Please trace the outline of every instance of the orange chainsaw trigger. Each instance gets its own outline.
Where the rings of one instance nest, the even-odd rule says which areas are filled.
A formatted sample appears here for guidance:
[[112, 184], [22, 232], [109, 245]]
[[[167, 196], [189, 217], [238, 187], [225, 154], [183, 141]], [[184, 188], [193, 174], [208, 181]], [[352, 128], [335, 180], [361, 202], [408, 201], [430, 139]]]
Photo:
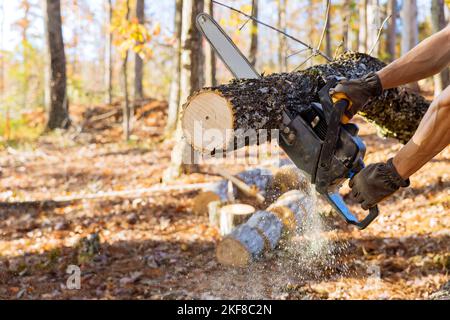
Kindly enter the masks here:
[[[348, 103], [347, 110], [349, 110], [352, 106], [352, 102], [345, 93], [341, 92], [336, 92], [332, 94], [332, 101], [334, 104], [341, 100], [346, 100]], [[347, 115], [344, 114], [341, 120], [342, 123], [345, 124], [349, 123], [350, 119]]]

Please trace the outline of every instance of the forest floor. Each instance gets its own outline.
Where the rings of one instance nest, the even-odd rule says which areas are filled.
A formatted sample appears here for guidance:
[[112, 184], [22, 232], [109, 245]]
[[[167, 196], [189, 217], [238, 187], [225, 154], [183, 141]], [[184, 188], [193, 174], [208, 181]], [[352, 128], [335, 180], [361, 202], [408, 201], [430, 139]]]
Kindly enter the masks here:
[[[220, 266], [215, 259], [215, 247], [220, 238], [217, 230], [208, 226], [208, 217], [196, 215], [192, 210], [192, 200], [198, 191], [174, 191], [154, 195], [91, 200], [62, 203], [47, 201], [59, 196], [147, 188], [159, 183], [170, 158], [172, 143], [163, 140], [166, 103], [151, 101], [138, 110], [132, 142], [122, 143], [119, 121], [114, 116], [94, 122], [84, 121], [83, 130], [42, 136], [35, 145], [9, 147], [0, 152], [0, 299], [213, 299], [217, 298], [230, 299], [427, 299], [449, 280], [450, 260], [450, 154], [449, 147], [413, 177], [411, 187], [401, 191], [380, 205], [381, 216], [364, 232], [346, 225], [323, 203], [318, 207], [316, 232], [293, 240], [290, 250], [278, 250], [247, 268], [239, 269]], [[367, 163], [386, 160], [402, 147], [395, 140], [379, 138], [372, 126], [358, 119], [363, 137], [368, 147]], [[91, 119], [112, 109], [97, 107], [82, 115], [83, 108], [72, 107], [74, 121], [79, 127], [87, 117]], [[69, 264], [81, 267], [81, 290], [70, 290], [66, 285], [69, 276], [66, 272]], [[180, 178], [175, 184], [207, 182], [219, 178], [205, 174], [194, 174]], [[349, 199], [351, 209], [358, 211], [358, 206]], [[240, 168], [229, 167], [234, 173]]]

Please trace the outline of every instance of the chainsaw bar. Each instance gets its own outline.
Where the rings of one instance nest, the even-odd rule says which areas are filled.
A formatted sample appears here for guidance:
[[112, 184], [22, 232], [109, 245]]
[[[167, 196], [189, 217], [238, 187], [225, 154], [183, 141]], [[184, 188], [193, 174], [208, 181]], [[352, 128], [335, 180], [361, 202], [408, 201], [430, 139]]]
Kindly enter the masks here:
[[230, 38], [214, 19], [207, 14], [202, 13], [197, 16], [196, 21], [197, 28], [201, 31], [203, 35], [214, 49], [222, 61], [237, 79], [258, 79], [262, 77], [255, 69]]

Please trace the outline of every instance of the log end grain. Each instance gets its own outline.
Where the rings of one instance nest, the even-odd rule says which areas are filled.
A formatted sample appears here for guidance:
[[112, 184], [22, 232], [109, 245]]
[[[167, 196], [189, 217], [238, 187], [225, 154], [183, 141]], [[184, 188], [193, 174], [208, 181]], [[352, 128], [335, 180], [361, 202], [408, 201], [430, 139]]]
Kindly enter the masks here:
[[217, 149], [225, 149], [233, 139], [232, 130], [234, 127], [234, 117], [233, 110], [228, 100], [221, 96], [220, 92], [205, 90], [193, 95], [184, 106], [181, 119], [181, 124], [184, 136], [189, 144], [195, 149], [202, 152], [211, 152]]
[[232, 233], [223, 239], [218, 245], [216, 249], [216, 255], [218, 262], [223, 265], [237, 267], [245, 267], [251, 262], [259, 258], [264, 250], [264, 239], [257, 230], [252, 228], [245, 224], [244, 224], [234, 229]]

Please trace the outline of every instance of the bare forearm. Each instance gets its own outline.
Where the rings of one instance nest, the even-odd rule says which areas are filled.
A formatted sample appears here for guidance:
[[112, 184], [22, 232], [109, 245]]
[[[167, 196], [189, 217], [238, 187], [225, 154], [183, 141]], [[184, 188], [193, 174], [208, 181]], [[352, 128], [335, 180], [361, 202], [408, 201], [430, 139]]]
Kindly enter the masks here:
[[409, 177], [421, 168], [425, 164], [450, 144], [450, 87], [447, 87], [431, 105], [420, 124], [414, 136], [398, 153], [394, 159], [394, 164], [399, 174], [405, 179]]
[[402, 57], [396, 60], [378, 72], [382, 84], [384, 89], [388, 89], [423, 79], [438, 73], [450, 64], [450, 25], [444, 29], [423, 41], [409, 52]]

